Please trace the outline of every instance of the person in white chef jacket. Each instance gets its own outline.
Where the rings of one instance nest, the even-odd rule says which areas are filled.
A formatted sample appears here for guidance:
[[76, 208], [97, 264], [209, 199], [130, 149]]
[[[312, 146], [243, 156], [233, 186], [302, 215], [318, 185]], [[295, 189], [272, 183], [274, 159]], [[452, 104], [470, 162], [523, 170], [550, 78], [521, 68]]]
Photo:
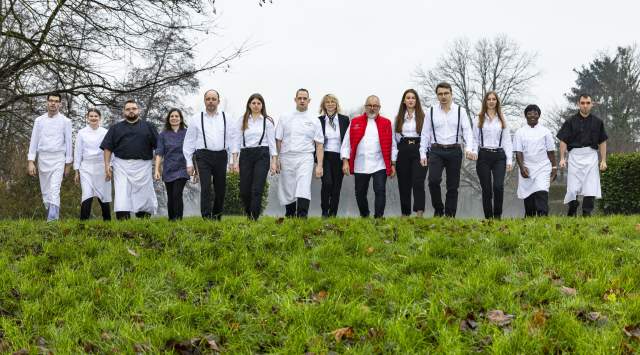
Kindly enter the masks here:
[[555, 142], [550, 131], [539, 123], [541, 111], [537, 105], [528, 105], [524, 111], [528, 123], [516, 131], [514, 139], [513, 149], [516, 153], [516, 158], [520, 171], [517, 192], [517, 198], [524, 199], [525, 217], [544, 216], [548, 215], [548, 194], [550, 183], [556, 179], [557, 169], [555, 153]]
[[323, 152], [324, 137], [320, 122], [314, 114], [308, 111], [310, 99], [308, 89], [298, 89], [295, 96], [296, 110], [290, 114], [281, 117], [276, 128], [276, 144], [278, 152], [277, 169], [280, 174], [278, 194], [281, 204], [285, 206], [285, 217], [307, 218], [311, 195], [310, 187], [314, 170], [314, 150], [317, 160], [315, 171], [315, 176], [320, 179], [323, 174]]
[[90, 218], [93, 199], [95, 197], [100, 205], [103, 220], [107, 221], [111, 219], [110, 208], [110, 203], [112, 200], [112, 189], [111, 182], [106, 180], [106, 176], [104, 166], [104, 155], [100, 146], [108, 130], [101, 126], [102, 117], [100, 111], [95, 108], [90, 108], [87, 113], [87, 126], [79, 130], [76, 137], [74, 152], [74, 161], [73, 165], [75, 172], [74, 182], [81, 186], [82, 193], [81, 197], [80, 220], [86, 220]]
[[60, 212], [60, 191], [63, 177], [68, 175], [73, 160], [72, 143], [72, 130], [71, 121], [60, 112], [61, 94], [48, 94], [47, 99], [47, 113], [35, 119], [31, 136], [28, 154], [28, 175], [33, 176], [38, 175], [43, 200], [47, 213], [47, 221], [59, 220]]

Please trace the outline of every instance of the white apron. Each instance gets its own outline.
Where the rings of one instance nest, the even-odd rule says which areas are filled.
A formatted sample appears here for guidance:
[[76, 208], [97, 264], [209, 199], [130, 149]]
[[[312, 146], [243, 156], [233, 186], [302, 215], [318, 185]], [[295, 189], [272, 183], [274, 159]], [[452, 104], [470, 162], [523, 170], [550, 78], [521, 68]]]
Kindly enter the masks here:
[[312, 153], [299, 153], [287, 152], [280, 155], [281, 169], [278, 194], [281, 205], [287, 205], [296, 201], [297, 198], [311, 199], [311, 183], [313, 175], [314, 163], [314, 157]]
[[575, 148], [569, 152], [568, 165], [567, 190], [564, 200], [564, 205], [576, 199], [578, 195], [587, 196], [593, 196], [597, 198], [601, 198], [601, 191], [599, 169], [598, 151], [589, 147]]
[[152, 160], [120, 159], [114, 156], [112, 161], [115, 193], [114, 206], [114, 211], [118, 212], [122, 211], [155, 213], [158, 206], [152, 178]]
[[111, 192], [112, 192], [111, 181], [105, 181], [104, 159], [94, 159], [90, 160], [84, 159], [81, 163], [79, 171], [80, 173], [80, 181], [82, 193], [81, 202], [91, 198], [96, 197], [104, 203], [112, 201]]
[[60, 205], [60, 191], [63, 178], [66, 158], [65, 156], [65, 152], [56, 152], [52, 153], [48, 152], [39, 152], [37, 160], [38, 166], [38, 171], [40, 186], [44, 204], [47, 209], [52, 205], [59, 207]]
[[532, 194], [538, 191], [549, 191], [550, 181], [550, 176], [552, 169], [551, 162], [550, 162], [546, 153], [535, 156], [524, 156], [524, 164], [529, 172], [529, 178], [523, 178], [521, 174], [518, 174], [518, 182], [517, 195], [519, 199], [524, 199], [528, 197]]

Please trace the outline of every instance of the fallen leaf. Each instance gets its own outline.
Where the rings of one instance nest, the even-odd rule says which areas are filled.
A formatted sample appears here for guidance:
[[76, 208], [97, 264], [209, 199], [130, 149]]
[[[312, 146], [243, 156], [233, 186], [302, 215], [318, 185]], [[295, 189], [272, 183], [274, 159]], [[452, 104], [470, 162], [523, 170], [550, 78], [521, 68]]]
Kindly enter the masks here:
[[137, 254], [139, 253], [134, 252], [136, 251], [130, 248], [127, 248], [128, 253], [133, 256], [136, 257], [140, 256]]
[[85, 353], [96, 353], [100, 351], [98, 347], [93, 343], [85, 340], [86, 341], [79, 341], [79, 342], [83, 349]]
[[640, 224], [636, 224], [635, 229], [636, 231], [640, 232]]
[[278, 218], [275, 222], [277, 224], [279, 224], [277, 225], [283, 224], [283, 223], [285, 219], [282, 217]]
[[240, 324], [236, 322], [233, 322], [229, 324], [229, 328], [234, 331], [238, 331], [240, 327]]
[[25, 349], [21, 349], [13, 353], [13, 355], [29, 355], [29, 351]]
[[376, 251], [375, 250], [373, 247], [368, 247], [370, 248], [367, 248], [366, 252], [368, 252], [366, 253], [370, 255], [372, 254]]
[[344, 339], [352, 339], [354, 336], [354, 332], [352, 327], [346, 327], [342, 328], [339, 328], [330, 333], [334, 335], [336, 342], [340, 342]]
[[11, 343], [7, 341], [4, 339], [0, 339], [0, 352], [4, 353], [7, 352], [11, 349]]
[[560, 291], [564, 294], [568, 296], [576, 296], [577, 292], [578, 291], [574, 288], [566, 287], [567, 286], [562, 286], [560, 289]]
[[535, 328], [540, 328], [544, 326], [548, 318], [548, 314], [542, 309], [538, 309], [534, 314], [532, 318], [531, 323]]
[[134, 353], [138, 354], [139, 353], [146, 353], [151, 351], [150, 347], [148, 345], [144, 344], [136, 343], [138, 344], [134, 344], [133, 347]]
[[320, 263], [318, 262], [312, 262], [310, 265], [311, 268], [317, 271], [321, 270], [320, 269]]
[[312, 300], [317, 303], [319, 303], [323, 301], [327, 298], [329, 292], [322, 290], [317, 293], [312, 295]]
[[373, 339], [382, 338], [384, 335], [384, 330], [380, 329], [373, 328], [369, 328], [367, 332], [367, 335], [369, 339]]
[[478, 328], [478, 324], [473, 313], [469, 313], [466, 318], [460, 322], [459, 330], [465, 332], [470, 331], [474, 331]]
[[624, 290], [616, 288], [613, 288], [606, 291], [603, 296], [603, 300], [613, 303], [617, 301], [618, 297], [622, 295], [624, 291]]
[[631, 326], [627, 325], [623, 329], [624, 334], [633, 339], [640, 340], [640, 325]]
[[209, 334], [204, 336], [204, 340], [206, 340], [206, 344], [209, 350], [212, 350], [217, 352], [221, 352], [220, 348], [217, 343], [215, 337], [212, 335]]
[[100, 338], [104, 341], [109, 341], [113, 338], [112, 337], [108, 332], [104, 331], [102, 333], [101, 331]]
[[497, 325], [501, 327], [505, 327], [509, 325], [512, 321], [514, 317], [514, 316], [509, 314], [505, 314], [502, 310], [492, 310], [487, 313], [487, 319], [493, 324]]

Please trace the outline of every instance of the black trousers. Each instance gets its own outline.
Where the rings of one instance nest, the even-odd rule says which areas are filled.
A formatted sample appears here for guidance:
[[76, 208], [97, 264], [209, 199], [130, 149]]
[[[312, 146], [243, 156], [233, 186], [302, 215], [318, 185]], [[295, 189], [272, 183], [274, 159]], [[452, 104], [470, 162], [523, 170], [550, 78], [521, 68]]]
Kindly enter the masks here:
[[242, 148], [239, 159], [240, 175], [240, 183], [239, 187], [241, 200], [243, 201], [245, 215], [253, 220], [257, 220], [260, 215], [262, 198], [269, 168], [270, 162], [269, 147], [255, 147], [251, 148]]
[[306, 218], [308, 215], [308, 211], [310, 203], [310, 199], [300, 198], [296, 198], [298, 200], [285, 206], [285, 217], [292, 218], [290, 217]]
[[[435, 148], [430, 151], [429, 156], [429, 165], [428, 184], [435, 216], [446, 216], [455, 217], [457, 209], [458, 189], [460, 182], [460, 173], [462, 161], [462, 153], [461, 148], [457, 147], [451, 149]], [[440, 186], [442, 179], [442, 171], [446, 169], [446, 199], [443, 206]]]
[[334, 152], [330, 152], [324, 151], [323, 170], [323, 175], [321, 179], [321, 208], [323, 217], [335, 217], [337, 214], [343, 177], [342, 166], [342, 161], [340, 158], [340, 153]]
[[181, 220], [183, 217], [183, 191], [186, 183], [188, 179], [182, 178], [176, 180], [164, 183], [167, 191], [167, 200], [168, 218], [170, 221]]
[[548, 215], [548, 191], [537, 191], [524, 199], [525, 217], [546, 216]]
[[[86, 220], [90, 219], [92, 206], [93, 198], [89, 198], [81, 202], [80, 215], [80, 220]], [[105, 221], [111, 220], [110, 207], [110, 203], [106, 202], [102, 202], [98, 197], [96, 199], [100, 205], [103, 219]]]
[[[116, 219], [119, 220], [127, 220], [131, 218], [131, 212], [129, 211], [116, 211]], [[136, 212], [135, 215], [138, 218], [150, 218], [151, 214], [148, 212], [139, 211], [141, 212]]]
[[504, 190], [504, 180], [506, 169], [506, 156], [504, 151], [489, 151], [480, 149], [476, 165], [476, 169], [482, 191], [482, 195], [483, 207], [485, 218], [501, 218], [502, 213]]
[[425, 207], [425, 188], [424, 184], [427, 172], [427, 168], [420, 165], [420, 157], [419, 148], [420, 142], [419, 138], [413, 139], [409, 139], [403, 138], [398, 145], [398, 154], [396, 162], [396, 170], [397, 176], [401, 210], [402, 215], [407, 216], [411, 215], [411, 198], [413, 192], [413, 212], [424, 211]]
[[357, 203], [361, 217], [368, 217], [370, 213], [367, 197], [370, 178], [373, 178], [373, 188], [375, 197], [374, 210], [374, 217], [379, 218], [383, 217], [386, 203], [386, 178], [387, 180], [386, 168], [370, 174], [364, 174], [356, 173], [354, 174], [355, 180], [355, 194]]
[[[226, 188], [226, 178], [228, 158], [226, 150], [220, 151], [212, 151], [204, 149], [200, 149], [195, 152], [201, 187], [201, 197], [200, 201], [201, 207], [201, 214], [203, 218], [216, 219], [220, 219], [222, 214]], [[212, 190], [212, 182], [214, 195], [213, 199], [211, 198]]]
[[[582, 203], [582, 216], [586, 217], [591, 215], [593, 211], [595, 203], [595, 196], [584, 196]], [[567, 216], [577, 216], [577, 210], [579, 205], [578, 199], [569, 202], [569, 204]]]

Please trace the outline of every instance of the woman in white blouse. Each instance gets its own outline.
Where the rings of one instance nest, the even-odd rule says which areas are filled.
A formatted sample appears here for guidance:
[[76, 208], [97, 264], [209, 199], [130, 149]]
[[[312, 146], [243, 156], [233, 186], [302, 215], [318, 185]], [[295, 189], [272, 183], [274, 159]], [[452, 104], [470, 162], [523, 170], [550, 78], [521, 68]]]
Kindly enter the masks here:
[[481, 110], [474, 124], [474, 130], [476, 146], [475, 151], [478, 155], [476, 168], [482, 191], [482, 197], [484, 214], [487, 219], [493, 218], [500, 219], [502, 214], [505, 171], [512, 171], [512, 142], [510, 133], [501, 110], [500, 101], [496, 92], [490, 91], [483, 98]]
[[82, 220], [90, 219], [93, 197], [96, 197], [101, 207], [103, 220], [107, 221], [111, 219], [110, 213], [111, 191], [111, 182], [105, 180], [104, 158], [103, 151], [99, 148], [108, 129], [101, 127], [101, 114], [98, 109], [92, 108], [87, 111], [87, 121], [88, 125], [84, 128], [78, 131], [75, 144], [74, 155], [74, 165], [75, 175], [74, 180], [76, 184], [80, 184], [82, 190], [80, 218]]
[[239, 123], [240, 133], [237, 137], [237, 143], [240, 149], [239, 163], [234, 163], [234, 170], [239, 171], [240, 177], [240, 196], [244, 206], [244, 211], [248, 218], [255, 220], [259, 218], [261, 211], [261, 204], [267, 175], [270, 170], [272, 174], [276, 171], [276, 160], [277, 152], [275, 138], [275, 127], [274, 120], [267, 113], [264, 98], [257, 93], [250, 96], [247, 102], [246, 110]]

